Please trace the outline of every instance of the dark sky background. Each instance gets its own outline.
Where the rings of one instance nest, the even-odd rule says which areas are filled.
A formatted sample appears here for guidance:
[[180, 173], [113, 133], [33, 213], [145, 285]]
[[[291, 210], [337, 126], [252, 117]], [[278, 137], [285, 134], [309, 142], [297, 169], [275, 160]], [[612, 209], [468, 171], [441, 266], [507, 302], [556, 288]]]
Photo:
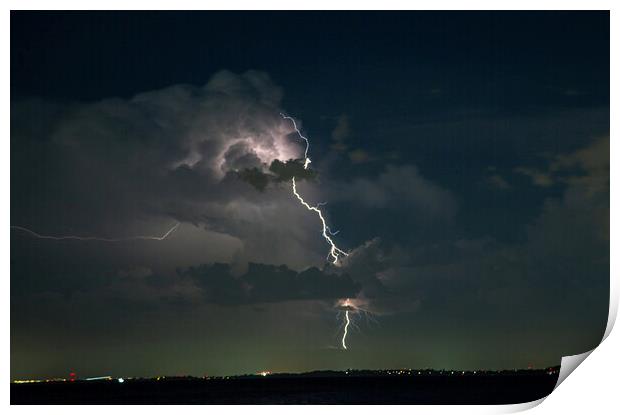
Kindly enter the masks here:
[[[43, 240], [11, 230], [11, 378], [64, 376], [72, 369], [80, 376], [209, 375], [323, 369], [418, 367], [480, 369], [557, 365], [562, 356], [584, 352], [598, 344], [607, 321], [609, 272], [609, 16], [608, 12], [400, 13], [310, 12], [59, 13], [11, 12], [11, 223], [45, 234], [106, 236], [161, 235], [177, 221], [181, 227], [164, 241], [88, 242]], [[294, 116], [311, 142], [310, 155], [316, 176], [299, 182], [299, 190], [310, 203], [329, 202], [323, 207], [338, 245], [351, 253], [338, 267], [326, 263], [327, 248], [317, 217], [299, 206], [288, 181], [269, 180], [265, 189], [240, 173], [253, 171], [266, 179], [271, 161], [302, 157], [303, 149], [280, 111]], [[375, 317], [358, 315], [346, 351], [340, 349], [339, 300], [349, 297]]]

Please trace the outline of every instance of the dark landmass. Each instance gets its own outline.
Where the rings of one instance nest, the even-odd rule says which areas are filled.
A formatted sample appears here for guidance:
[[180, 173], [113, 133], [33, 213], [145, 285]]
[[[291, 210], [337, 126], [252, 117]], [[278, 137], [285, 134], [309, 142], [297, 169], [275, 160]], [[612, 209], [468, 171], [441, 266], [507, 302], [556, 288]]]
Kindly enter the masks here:
[[558, 378], [559, 368], [551, 368], [542, 370], [462, 372], [421, 370], [367, 371], [334, 372], [323, 371], [300, 374], [249, 375], [243, 376], [207, 378], [181, 377], [168, 377], [156, 379], [128, 379], [121, 383], [116, 379], [97, 381], [64, 381], [11, 384], [11, 404], [510, 404], [527, 402], [539, 399], [551, 393]]

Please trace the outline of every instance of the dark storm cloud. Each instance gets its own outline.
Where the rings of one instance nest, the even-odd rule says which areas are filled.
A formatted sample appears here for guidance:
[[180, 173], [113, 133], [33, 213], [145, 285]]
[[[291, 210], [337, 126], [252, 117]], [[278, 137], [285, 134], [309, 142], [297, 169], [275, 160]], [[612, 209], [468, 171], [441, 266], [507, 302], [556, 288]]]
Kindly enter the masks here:
[[[316, 218], [299, 208], [286, 186], [291, 177], [308, 179], [307, 195], [316, 200], [322, 191], [313, 182], [317, 172], [303, 169], [301, 161], [284, 157], [299, 155], [301, 150], [289, 136], [291, 128], [279, 118], [278, 107], [282, 92], [265, 74], [250, 72], [240, 76], [221, 71], [203, 87], [177, 86], [138, 95], [128, 100], [112, 99], [90, 104], [54, 104], [39, 100], [18, 102], [12, 112], [12, 136], [17, 180], [29, 181], [27, 193], [15, 185], [12, 203], [20, 207], [15, 217], [27, 224], [38, 221], [43, 229], [54, 231], [57, 224], [79, 230], [103, 228], [110, 232], [126, 232], [125, 226], [145, 217], [170, 217], [240, 239], [244, 245], [242, 257], [275, 260], [308, 261], [305, 252], [326, 249], [322, 241], [308, 244], [308, 235], [316, 234]], [[570, 262], [580, 247], [599, 246], [588, 238], [594, 228], [600, 234], [606, 233], [605, 208], [608, 171], [604, 166], [608, 141], [600, 140], [591, 148], [551, 157], [547, 166], [521, 166], [513, 172], [535, 178], [541, 175], [566, 187], [564, 198], [550, 198], [529, 235], [530, 241], [523, 245], [485, 244], [483, 249], [465, 255], [467, 245], [479, 246], [477, 238], [434, 240], [425, 233], [421, 243], [431, 242], [435, 249], [393, 241], [394, 235], [360, 244], [343, 263], [343, 268], [328, 275], [344, 274], [357, 290], [335, 286], [331, 294], [320, 287], [329, 280], [320, 270], [313, 280], [318, 287], [306, 282], [311, 278], [288, 269], [256, 264], [240, 278], [231, 276], [229, 265], [198, 267], [205, 273], [202, 280], [194, 278], [197, 271], [184, 272], [205, 291], [208, 301], [225, 303], [264, 302], [358, 296], [369, 301], [376, 312], [389, 313], [414, 310], [438, 299], [456, 296], [458, 292], [432, 290], [417, 273], [428, 273], [459, 281], [453, 287], [466, 287], [487, 298], [500, 295], [490, 269], [504, 270], [505, 286], [520, 291], [534, 286], [532, 280], [524, 280], [523, 275], [540, 275], [540, 270], [556, 266], [547, 248], [558, 238], [564, 241], [557, 261]], [[402, 229], [412, 241], [417, 241], [416, 227], [443, 229], [455, 220], [460, 206], [455, 192], [423, 176], [415, 165], [387, 165], [375, 175], [332, 180], [323, 184], [331, 206], [347, 208], [363, 222], [364, 239], [391, 229]], [[25, 276], [17, 289], [37, 288], [37, 275], [49, 275], [49, 281], [65, 281], [58, 285], [59, 291], [83, 290], [103, 284], [97, 273], [49, 272], [44, 268], [16, 274]], [[596, 223], [580, 225], [576, 238], [561, 234], [565, 222], [588, 217], [588, 212], [598, 211]], [[160, 299], [163, 294], [144, 283], [126, 285], [125, 293]], [[173, 283], [175, 276], [151, 278], [161, 283], [171, 277], [170, 288], [185, 284], [173, 298], [196, 295], [190, 284]], [[512, 263], [506, 258], [538, 258], [544, 266], [533, 267], [523, 261]], [[337, 135], [341, 140], [349, 134], [348, 119], [345, 127]], [[479, 275], [482, 280], [472, 284], [465, 276]], [[43, 221], [40, 207], [44, 206], [48, 219]], [[450, 251], [467, 258], [451, 258]], [[41, 125], [30, 122], [41, 117]], [[33, 200], [31, 194], [38, 193], [42, 196]]]
[[234, 276], [230, 264], [217, 264], [203, 265], [180, 271], [182, 276], [191, 278], [202, 291], [206, 302], [221, 304], [244, 304], [278, 302], [296, 300], [331, 300], [347, 297], [354, 297], [361, 287], [346, 274], [340, 275], [328, 273], [314, 267], [298, 272], [290, 269], [284, 265], [279, 266], [263, 264], [249, 263], [247, 271], [237, 277]]
[[[456, 238], [425, 245], [401, 246], [387, 246], [379, 241], [368, 243], [343, 262], [347, 272], [365, 282], [361, 295], [369, 299], [369, 308], [379, 313], [389, 313], [408, 310], [402, 305], [409, 303], [418, 313], [432, 314], [435, 321], [448, 326], [456, 311], [466, 321], [502, 321], [512, 327], [526, 325], [544, 315], [544, 319], [535, 323], [544, 330], [572, 327], [581, 329], [561, 332], [566, 342], [562, 354], [576, 353], [586, 344], [592, 347], [600, 340], [608, 311], [609, 234], [609, 138], [595, 139], [584, 148], [550, 157], [544, 170], [563, 189], [558, 197], [547, 197], [538, 215], [528, 226], [526, 239], [519, 243], [503, 243], [490, 236], [479, 238]], [[579, 331], [588, 327], [586, 335]]]
[[382, 238], [385, 243], [411, 244], [414, 240], [420, 243], [433, 243], [436, 238], [444, 238], [452, 232], [461, 202], [457, 192], [430, 178], [415, 165], [390, 163], [386, 165], [378, 164], [372, 168], [372, 174], [360, 174], [349, 177], [332, 174], [331, 180], [322, 184], [326, 191], [329, 211], [341, 218], [337, 223], [339, 229], [346, 230], [346, 235], [352, 237], [361, 242], [377, 236]]
[[411, 214], [418, 216], [422, 219], [449, 220], [454, 217], [457, 209], [457, 202], [452, 192], [423, 177], [416, 166], [407, 165], [397, 166], [389, 165], [377, 177], [369, 178], [356, 178], [349, 182], [336, 182], [331, 185], [333, 190], [330, 196], [332, 200], [355, 204], [359, 207], [369, 209], [405, 209]]
[[261, 192], [265, 190], [267, 186], [271, 183], [273, 176], [265, 173], [260, 169], [256, 167], [247, 168], [237, 172], [238, 177], [242, 180], [248, 183], [254, 187]]
[[[599, 339], [607, 312], [607, 289], [609, 258], [609, 137], [594, 139], [586, 146], [571, 152], [543, 156], [547, 162], [537, 168], [560, 190], [557, 196], [550, 196], [545, 199], [536, 217], [528, 224], [525, 239], [516, 243], [504, 243], [489, 235], [474, 238], [460, 237], [451, 232], [448, 238], [426, 239], [427, 243], [419, 243], [413, 234], [408, 243], [396, 243], [392, 240], [375, 238], [354, 249], [333, 272], [345, 272], [362, 285], [357, 297], [367, 309], [378, 314], [412, 313], [431, 313], [438, 322], [453, 318], [456, 309], [470, 320], [499, 320], [518, 326], [539, 315], [548, 316], [539, 325], [550, 331], [556, 326], [567, 327], [594, 324], [586, 337], [575, 332], [565, 335], [570, 344], [594, 344]], [[351, 186], [350, 193], [341, 197], [351, 198], [360, 208], [375, 209], [385, 215], [378, 207], [409, 209], [409, 214], [416, 209], [416, 196], [426, 196], [421, 216], [426, 222], [434, 213], [445, 221], [457, 214], [457, 206], [451, 193], [423, 180], [415, 180], [416, 169], [392, 167], [376, 180], [364, 179]], [[366, 193], [357, 197], [353, 189], [366, 188]], [[566, 352], [576, 352], [578, 348], [567, 346]], [[510, 192], [521, 190], [510, 187], [503, 190]], [[398, 183], [407, 183], [401, 190]], [[406, 176], [409, 180], [396, 180]], [[443, 207], [447, 202], [449, 209]]]
[[290, 181], [294, 177], [298, 182], [304, 180], [312, 180], [316, 178], [317, 172], [312, 169], [308, 169], [304, 168], [304, 160], [301, 159], [281, 161], [276, 159], [272, 161], [269, 167], [269, 172], [264, 172], [263, 170], [256, 167], [242, 169], [236, 173], [240, 179], [250, 184], [260, 191], [264, 191], [270, 183], [280, 183], [286, 181]]
[[[127, 99], [110, 98], [90, 103], [60, 103], [41, 100], [22, 100], [12, 103], [11, 115], [13, 224], [25, 226], [46, 234], [119, 235], [161, 233], [160, 229], [175, 220], [232, 236], [242, 243], [242, 257], [260, 261], [283, 261], [288, 257], [299, 266], [301, 257], [316, 258], [312, 252], [318, 244], [304, 242], [314, 218], [290, 207], [298, 203], [291, 197], [289, 179], [294, 175], [302, 179], [312, 179], [316, 173], [304, 169], [297, 159], [304, 151], [294, 136], [291, 123], [280, 116], [281, 89], [263, 72], [249, 71], [239, 75], [221, 70], [203, 86], [177, 85], [159, 90], [141, 93]], [[268, 183], [273, 183], [268, 192], [256, 192], [266, 189]], [[285, 242], [285, 234], [289, 234], [293, 242]], [[277, 250], [263, 248], [280, 244]], [[239, 248], [229, 244], [230, 253]]]
[[[21, 101], [13, 104], [11, 129], [14, 162], [19, 166], [15, 174], [19, 179], [30, 165], [36, 171], [46, 171], [39, 183], [46, 187], [39, 193], [50, 196], [49, 209], [68, 209], [67, 198], [90, 214], [107, 212], [113, 200], [116, 219], [149, 215], [191, 215], [193, 203], [206, 198], [227, 201], [235, 198], [235, 192], [219, 185], [229, 172], [258, 167], [279, 157], [287, 159], [296, 154], [298, 147], [285, 136], [289, 132], [277, 113], [281, 92], [264, 73], [250, 71], [240, 76], [227, 72], [219, 72], [203, 87], [180, 85], [136, 95], [130, 99], [108, 99], [93, 103], [65, 105], [43, 103], [39, 101]], [[54, 183], [63, 183], [62, 190], [56, 197], [48, 191], [58, 186]], [[41, 127], [30, 127], [41, 118], [45, 121]], [[23, 207], [33, 209], [31, 203], [23, 203]]]
[[88, 261], [84, 262], [79, 258], [60, 263], [41, 260], [36, 262], [13, 264], [12, 299], [26, 301], [35, 298], [48, 298], [48, 302], [73, 302], [77, 298], [87, 298], [95, 304], [113, 306], [120, 310], [153, 309], [173, 309], [177, 306], [196, 306], [200, 304], [236, 305], [310, 300], [329, 301], [358, 295], [363, 285], [369, 282], [363, 278], [353, 279], [344, 271], [334, 272], [311, 267], [301, 271], [296, 271], [284, 265], [249, 263], [245, 270], [240, 271], [236, 264], [223, 263], [203, 264], [168, 272], [158, 271], [146, 266], [130, 266], [116, 269], [109, 264]]
[[304, 168], [304, 160], [288, 160], [283, 162], [276, 159], [270, 164], [269, 170], [274, 173], [277, 181], [279, 182], [286, 181], [290, 181], [293, 177], [300, 180], [310, 180], [315, 178], [317, 174], [313, 169], [308, 169]]

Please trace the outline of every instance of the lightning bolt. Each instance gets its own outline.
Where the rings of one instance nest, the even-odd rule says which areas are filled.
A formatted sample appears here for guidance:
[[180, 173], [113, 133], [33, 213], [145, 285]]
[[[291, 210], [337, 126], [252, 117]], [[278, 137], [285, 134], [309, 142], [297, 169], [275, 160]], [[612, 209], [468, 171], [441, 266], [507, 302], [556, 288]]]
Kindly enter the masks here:
[[[339, 256], [348, 256], [348, 253], [337, 247], [331, 236], [334, 236], [340, 231], [332, 232], [327, 224], [320, 207], [325, 205], [327, 202], [319, 203], [315, 206], [309, 205], [297, 191], [295, 177], [292, 177], [292, 189], [295, 196], [305, 208], [317, 214], [322, 224], [322, 236], [327, 241], [330, 246], [328, 257], [328, 259], [331, 258], [334, 265], [338, 265]], [[294, 129], [300, 138], [304, 140], [306, 144], [304, 155], [304, 162], [303, 166], [306, 170], [311, 162], [311, 161], [308, 155], [310, 145], [308, 138], [304, 136], [298, 128], [294, 119], [281, 113], [282, 118], [291, 121]], [[344, 333], [341, 341], [343, 349], [347, 351], [346, 340], [350, 321], [348, 308], [345, 312], [345, 316], [346, 322], [344, 326]], [[345, 304], [349, 305], [349, 299], [347, 299]]]
[[96, 241], [107, 242], [119, 242], [135, 240], [152, 240], [161, 241], [165, 239], [177, 229], [181, 223], [177, 223], [161, 236], [136, 236], [117, 238], [110, 238], [91, 236], [79, 236], [71, 235], [61, 236], [43, 235], [24, 227], [12, 225], [9, 228], [24, 232], [39, 239], [62, 240]]
[[[326, 222], [320, 207], [326, 204], [325, 202], [316, 204], [318, 206], [310, 206], [297, 191], [295, 177], [292, 177], [292, 185], [293, 193], [303, 206], [309, 210], [315, 212], [320, 218], [322, 226], [322, 234], [324, 238], [330, 245], [330, 250], [328, 255], [328, 259], [331, 258], [334, 265], [338, 263], [339, 256], [349, 256], [346, 252], [337, 247], [330, 236], [335, 235], [340, 231], [332, 232]], [[292, 122], [294, 129], [300, 138], [304, 140], [306, 144], [304, 155], [304, 169], [307, 169], [311, 161], [308, 156], [309, 146], [310, 146], [308, 138], [303, 135], [298, 128], [294, 119], [281, 113], [281, 117]]]
[[348, 333], [348, 327], [350, 323], [349, 314], [349, 310], [346, 310], [345, 313], [346, 324], [345, 324], [343, 333], [342, 342], [342, 346], [344, 350], [347, 350], [346, 342], [346, 338]]
[[293, 176], [292, 181], [292, 185], [293, 193], [304, 207], [311, 211], [315, 212], [319, 217], [322, 224], [322, 234], [324, 238], [330, 245], [330, 249], [328, 259], [330, 256], [333, 260], [333, 264], [337, 264], [340, 255], [345, 256], [349, 256], [346, 252], [337, 247], [332, 239], [327, 233], [331, 233], [323, 215], [322, 211], [317, 207], [311, 206], [301, 197], [297, 191], [295, 179]]
[[280, 114], [283, 119], [290, 120], [292, 123], [295, 130], [299, 137], [305, 141], [306, 145], [304, 155], [304, 169], [308, 169], [308, 166], [311, 162], [310, 158], [308, 157], [309, 147], [310, 146], [308, 138], [302, 135], [301, 131], [299, 130], [295, 121], [292, 117], [286, 115], [281, 113], [282, 114]]
[[342, 322], [340, 326], [343, 330], [341, 341], [342, 349], [347, 351], [347, 337], [350, 331], [355, 330], [359, 331], [360, 327], [357, 323], [363, 320], [364, 316], [367, 324], [374, 323], [378, 324], [371, 311], [363, 307], [363, 300], [355, 298], [353, 299], [347, 298], [339, 300], [336, 305], [338, 312], [337, 319], [342, 319]]

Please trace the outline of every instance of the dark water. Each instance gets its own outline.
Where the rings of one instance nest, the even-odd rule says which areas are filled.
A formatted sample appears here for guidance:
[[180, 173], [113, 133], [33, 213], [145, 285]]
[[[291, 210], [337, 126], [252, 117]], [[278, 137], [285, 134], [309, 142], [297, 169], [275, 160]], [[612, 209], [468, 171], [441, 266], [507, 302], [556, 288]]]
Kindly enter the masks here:
[[289, 378], [267, 377], [263, 378], [168, 380], [163, 381], [149, 380], [131, 380], [121, 384], [115, 381], [91, 382], [72, 382], [21, 384], [11, 384], [11, 404], [507, 404], [527, 402], [544, 397], [552, 391], [557, 380], [557, 375], [537, 374], [454, 376], [402, 376], [398, 377], [378, 376], [352, 377], [348, 376], [334, 377], [295, 377]]

